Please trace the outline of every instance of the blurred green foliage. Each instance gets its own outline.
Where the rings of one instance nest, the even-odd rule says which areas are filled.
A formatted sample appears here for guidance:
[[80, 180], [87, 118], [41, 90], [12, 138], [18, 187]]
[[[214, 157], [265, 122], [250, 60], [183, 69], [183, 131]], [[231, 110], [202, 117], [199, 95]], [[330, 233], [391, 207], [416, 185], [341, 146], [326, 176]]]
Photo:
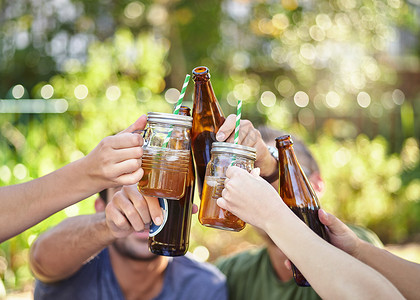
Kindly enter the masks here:
[[[0, 96], [15, 104], [18, 98], [39, 99], [66, 99], [57, 113], [42, 113], [42, 107], [32, 107], [33, 113], [4, 113], [4, 104], [0, 104], [0, 184], [5, 185], [20, 183], [46, 174], [88, 153], [102, 138], [125, 128], [140, 115], [152, 111], [170, 112], [177, 97], [172, 88], [180, 89], [185, 74], [198, 65], [205, 65], [210, 68], [214, 90], [226, 114], [233, 113], [238, 99], [244, 100], [242, 117], [252, 120], [256, 126], [262, 123], [300, 135], [310, 146], [320, 164], [327, 190], [321, 200], [323, 206], [344, 220], [372, 228], [387, 243], [398, 243], [415, 239], [420, 230], [420, 115], [419, 8], [415, 3], [398, 0], [281, 1], [261, 0], [227, 0], [223, 1], [183, 0], [136, 1], [82, 0], [0, 1]], [[3, 283], [5, 290], [31, 288], [32, 278], [27, 266], [28, 249], [39, 234], [69, 216], [94, 212], [91, 198], [60, 212], [0, 246], [0, 297]], [[190, 250], [198, 256], [211, 260], [261, 243], [261, 238], [249, 227], [241, 233], [223, 232], [202, 227], [194, 217]], [[192, 108], [192, 82], [183, 101]]]

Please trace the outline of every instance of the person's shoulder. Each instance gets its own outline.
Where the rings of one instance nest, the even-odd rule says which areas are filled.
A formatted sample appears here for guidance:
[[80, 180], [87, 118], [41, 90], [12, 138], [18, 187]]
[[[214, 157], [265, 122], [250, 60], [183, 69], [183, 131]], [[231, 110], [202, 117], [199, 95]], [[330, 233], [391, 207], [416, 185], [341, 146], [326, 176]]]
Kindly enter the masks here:
[[226, 274], [233, 270], [244, 272], [251, 269], [255, 266], [260, 264], [261, 260], [264, 258], [267, 253], [267, 249], [265, 248], [259, 248], [248, 250], [229, 256], [218, 259], [215, 264], [222, 272]]
[[225, 281], [225, 276], [220, 271], [220, 270], [211, 264], [206, 262], [197, 261], [191, 254], [187, 253], [187, 254], [183, 256], [173, 257], [173, 263], [175, 268], [182, 268], [182, 272], [195, 273], [197, 276], [214, 277], [221, 281]]

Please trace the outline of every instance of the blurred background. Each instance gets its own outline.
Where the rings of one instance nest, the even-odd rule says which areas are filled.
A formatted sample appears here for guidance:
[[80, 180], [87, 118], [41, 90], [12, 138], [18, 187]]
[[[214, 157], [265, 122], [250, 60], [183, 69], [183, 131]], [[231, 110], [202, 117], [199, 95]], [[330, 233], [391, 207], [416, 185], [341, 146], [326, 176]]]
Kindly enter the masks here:
[[[420, 162], [420, 0], [149, 0], [145, 1], [81, 0], [0, 0], [0, 185], [10, 185], [37, 178], [85, 155], [103, 138], [125, 128], [141, 115], [150, 111], [172, 112], [185, 76], [195, 67], [203, 65], [210, 69], [213, 87], [226, 116], [234, 112], [238, 98], [244, 101], [242, 115], [256, 126], [264, 124], [296, 134], [307, 143], [318, 161], [327, 190], [321, 201], [323, 207], [346, 221], [367, 227], [375, 231], [391, 251], [420, 263]], [[33, 279], [27, 265], [28, 249], [40, 233], [67, 217], [94, 212], [93, 197], [60, 212], [18, 236], [0, 244], [0, 298], [32, 298]], [[258, 245], [261, 241], [249, 226], [241, 233], [231, 233], [202, 227], [194, 215], [190, 250], [198, 259], [212, 261], [217, 257]], [[193, 82], [191, 80], [184, 103], [192, 107]]]

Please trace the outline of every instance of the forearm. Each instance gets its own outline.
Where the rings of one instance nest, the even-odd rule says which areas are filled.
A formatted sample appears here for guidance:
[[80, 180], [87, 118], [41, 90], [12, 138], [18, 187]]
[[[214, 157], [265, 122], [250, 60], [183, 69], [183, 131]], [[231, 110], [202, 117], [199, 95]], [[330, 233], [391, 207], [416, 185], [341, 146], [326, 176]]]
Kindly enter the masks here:
[[276, 244], [305, 276], [320, 296], [327, 299], [334, 299], [381, 298], [398, 299], [402, 297], [393, 285], [380, 274], [368, 266], [340, 250], [332, 246], [312, 232], [305, 224], [295, 217], [291, 211], [283, 211], [280, 218], [278, 214], [272, 212], [279, 211], [277, 206], [268, 212], [265, 221], [264, 229]]
[[89, 175], [86, 169], [85, 161], [81, 159], [65, 166], [45, 176], [24, 183], [0, 188], [0, 198], [2, 208], [0, 211], [0, 242], [5, 240], [23, 231], [56, 212], [99, 191], [102, 187]]
[[31, 249], [30, 256], [30, 267], [36, 277], [45, 282], [53, 282], [61, 280], [70, 276], [80, 269], [83, 264], [89, 260], [106, 246], [112, 243], [115, 239], [110, 232], [106, 224], [104, 213], [99, 213], [92, 215], [86, 215], [70, 218], [64, 221], [57, 226], [40, 236], [34, 243]]
[[420, 292], [420, 265], [412, 262], [407, 261], [399, 257], [394, 255], [386, 250], [378, 248], [366, 242], [362, 241], [357, 256], [358, 259], [367, 264], [379, 272], [395, 285], [396, 288], [408, 299], [418, 299]]

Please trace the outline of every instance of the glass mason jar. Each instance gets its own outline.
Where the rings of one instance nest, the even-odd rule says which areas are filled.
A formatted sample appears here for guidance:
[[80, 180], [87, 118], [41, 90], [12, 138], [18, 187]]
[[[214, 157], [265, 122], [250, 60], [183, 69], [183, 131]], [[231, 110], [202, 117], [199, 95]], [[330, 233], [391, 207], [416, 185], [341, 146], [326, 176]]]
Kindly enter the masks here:
[[186, 185], [189, 166], [191, 158], [190, 149], [191, 145], [190, 138], [190, 131], [192, 124], [192, 117], [165, 113], [148, 112], [148, 125], [145, 131], [144, 140], [142, 162], [142, 166], [144, 174], [138, 185], [139, 190], [144, 195], [178, 200], [184, 196]]
[[215, 228], [233, 231], [241, 231], [245, 226], [245, 222], [228, 211], [221, 208], [216, 203], [217, 199], [221, 197], [222, 191], [224, 188], [224, 182], [226, 178], [226, 171], [230, 165], [237, 166], [250, 172], [254, 168], [254, 164], [256, 157], [256, 150], [255, 148], [223, 142], [215, 142], [212, 144], [211, 159], [207, 165], [203, 188], [199, 213], [199, 220], [202, 225]]

